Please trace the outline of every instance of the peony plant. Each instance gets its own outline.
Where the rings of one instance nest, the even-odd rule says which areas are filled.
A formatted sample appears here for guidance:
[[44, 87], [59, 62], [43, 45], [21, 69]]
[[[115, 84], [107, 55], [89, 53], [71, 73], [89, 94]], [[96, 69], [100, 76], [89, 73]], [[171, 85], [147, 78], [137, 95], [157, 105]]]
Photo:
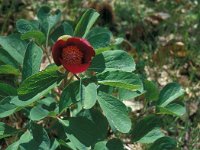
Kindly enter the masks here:
[[[170, 149], [174, 149], [178, 146], [176, 140], [165, 132], [163, 126], [163, 119], [167, 117], [181, 117], [185, 112], [185, 108], [182, 103], [180, 97], [184, 92], [180, 85], [176, 83], [169, 83], [160, 91], [154, 83], [140, 76], [136, 70], [136, 65], [132, 56], [120, 48], [123, 38], [115, 38], [109, 30], [103, 27], [93, 26], [99, 16], [98, 12], [92, 9], [88, 9], [80, 18], [77, 24], [73, 26], [69, 21], [61, 21], [61, 13], [58, 9], [52, 14], [51, 9], [47, 6], [42, 6], [37, 13], [37, 20], [29, 20], [21, 19], [16, 22], [16, 26], [17, 32], [7, 36], [0, 36], [1, 53], [0, 62], [0, 74], [10, 76], [9, 81], [0, 83], [0, 119], [1, 117], [0, 128], [1, 148], [9, 150], [59, 150], [63, 149], [82, 150], [90, 149], [99, 150], [120, 150], [127, 149], [128, 144], [142, 143], [147, 148], [153, 150]], [[135, 101], [142, 97], [145, 104], [146, 104], [143, 115], [136, 116], [133, 109], [126, 103]]]

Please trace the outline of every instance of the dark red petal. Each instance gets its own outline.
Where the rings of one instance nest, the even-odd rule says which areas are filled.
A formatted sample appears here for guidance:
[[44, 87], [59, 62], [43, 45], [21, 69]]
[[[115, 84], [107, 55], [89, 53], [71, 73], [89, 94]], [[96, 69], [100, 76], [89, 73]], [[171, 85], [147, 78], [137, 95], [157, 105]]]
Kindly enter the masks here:
[[57, 42], [53, 45], [52, 50], [52, 56], [54, 61], [57, 66], [58, 64], [58, 66], [62, 64], [60, 61], [60, 59], [62, 55], [62, 50], [65, 46], [66, 48], [67, 42], [62, 40], [60, 40], [56, 41]]
[[[74, 73], [74, 74], [83, 72], [87, 70], [89, 68], [90, 64], [91, 63], [81, 64], [75, 64], [71, 65], [73, 64], [69, 65], [63, 62], [62, 64], [64, 68], [70, 72]], [[63, 61], [61, 60], [60, 60], [61, 62]]]
[[80, 73], [85, 71], [89, 68], [90, 64], [91, 63], [86, 63], [88, 64], [83, 64], [75, 65], [77, 64], [73, 65], [69, 65], [63, 64], [64, 68], [70, 72], [72, 72], [74, 74]]

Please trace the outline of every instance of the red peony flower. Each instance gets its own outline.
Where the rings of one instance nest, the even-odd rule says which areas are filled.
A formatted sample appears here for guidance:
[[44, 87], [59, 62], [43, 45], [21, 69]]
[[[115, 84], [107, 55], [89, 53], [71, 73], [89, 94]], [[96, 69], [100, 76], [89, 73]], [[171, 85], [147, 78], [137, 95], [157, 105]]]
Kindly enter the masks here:
[[52, 53], [55, 64], [59, 66], [62, 65], [67, 70], [75, 74], [83, 72], [88, 69], [89, 65], [90, 67], [92, 57], [95, 56], [95, 52], [93, 48], [87, 40], [82, 38], [75, 37], [71, 37], [67, 35], [63, 35], [65, 36], [62, 36], [57, 40], [52, 49]]

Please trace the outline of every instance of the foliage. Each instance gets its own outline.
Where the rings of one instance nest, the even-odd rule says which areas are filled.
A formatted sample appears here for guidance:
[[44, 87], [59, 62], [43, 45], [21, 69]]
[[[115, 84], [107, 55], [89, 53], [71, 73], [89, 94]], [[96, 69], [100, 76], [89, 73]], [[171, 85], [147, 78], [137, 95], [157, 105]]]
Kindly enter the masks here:
[[[67, 20], [61, 21], [61, 10], [56, 10], [53, 14], [49, 6], [42, 6], [37, 13], [37, 20], [29, 20], [21, 19], [16, 22], [17, 33], [6, 36], [0, 36], [1, 53], [5, 54], [4, 57], [0, 57], [0, 61], [3, 65], [0, 66], [0, 75], [11, 75], [12, 83], [0, 82], [0, 118], [20, 116], [23, 122], [18, 127], [1, 122], [0, 125], [0, 138], [6, 141], [12, 136], [15, 140], [10, 141], [12, 144], [6, 146], [6, 150], [29, 149], [45, 149], [49, 150], [70, 149], [93, 149], [97, 150], [106, 149], [125, 149], [121, 136], [130, 137], [132, 142], [144, 143], [150, 149], [173, 149], [177, 147], [177, 143], [175, 139], [169, 137], [163, 129], [165, 117], [180, 117], [186, 112], [185, 108], [182, 104], [181, 97], [184, 93], [182, 87], [177, 83], [169, 83], [160, 91], [152, 81], [146, 79], [137, 72], [135, 62], [131, 55], [121, 48], [108, 29], [101, 27], [93, 27], [93, 26], [99, 15], [94, 9], [88, 9], [77, 22], [71, 23]], [[48, 53], [48, 48], [54, 44], [57, 38], [65, 34], [86, 38], [95, 49], [96, 55], [93, 59], [90, 68], [84, 73], [75, 76], [69, 72], [63, 72], [61, 68], [52, 63]], [[140, 96], [144, 96], [144, 100], [146, 107], [144, 111], [145, 115], [133, 118], [130, 108], [126, 105], [125, 101], [133, 101]], [[49, 62], [47, 67], [40, 70], [43, 55], [48, 58]], [[147, 112], [150, 108], [154, 111], [150, 114]]]

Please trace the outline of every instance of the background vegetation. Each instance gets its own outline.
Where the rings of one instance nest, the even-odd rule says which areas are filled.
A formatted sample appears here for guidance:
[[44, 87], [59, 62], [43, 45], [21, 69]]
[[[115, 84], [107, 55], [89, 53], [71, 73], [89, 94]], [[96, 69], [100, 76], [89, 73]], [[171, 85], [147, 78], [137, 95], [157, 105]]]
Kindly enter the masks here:
[[[84, 11], [88, 8], [95, 8], [101, 15], [97, 25], [107, 26], [112, 32], [114, 37], [121, 37], [125, 39], [120, 46], [131, 54], [135, 60], [137, 65], [137, 71], [145, 77], [156, 82], [156, 84], [160, 89], [169, 82], [175, 81], [181, 84], [184, 88], [186, 93], [184, 98], [187, 112], [184, 116], [178, 119], [167, 117], [164, 127], [168, 135], [175, 137], [178, 141], [178, 144], [181, 149], [190, 150], [200, 149], [200, 126], [199, 122], [200, 118], [199, 102], [200, 98], [200, 16], [200, 1], [196, 0], [123, 0], [98, 1], [92, 0], [60, 0], [56, 1], [46, 0], [37, 1], [31, 0], [1, 0], [0, 7], [0, 29], [1, 35], [7, 35], [15, 31], [15, 24], [17, 20], [22, 18], [27, 19], [33, 19], [35, 14], [40, 6], [44, 4], [50, 6], [53, 10], [60, 9], [63, 15], [63, 19], [70, 21], [77, 20]], [[132, 108], [132, 117], [139, 116], [143, 116], [146, 105], [143, 100], [143, 97], [139, 97], [135, 101], [131, 101], [128, 105]], [[144, 149], [143, 145], [137, 144], [139, 145], [127, 145], [133, 149]], [[0, 80], [7, 80], [9, 83], [9, 77], [1, 75]], [[44, 58], [43, 63], [45, 67], [46, 58]]]

